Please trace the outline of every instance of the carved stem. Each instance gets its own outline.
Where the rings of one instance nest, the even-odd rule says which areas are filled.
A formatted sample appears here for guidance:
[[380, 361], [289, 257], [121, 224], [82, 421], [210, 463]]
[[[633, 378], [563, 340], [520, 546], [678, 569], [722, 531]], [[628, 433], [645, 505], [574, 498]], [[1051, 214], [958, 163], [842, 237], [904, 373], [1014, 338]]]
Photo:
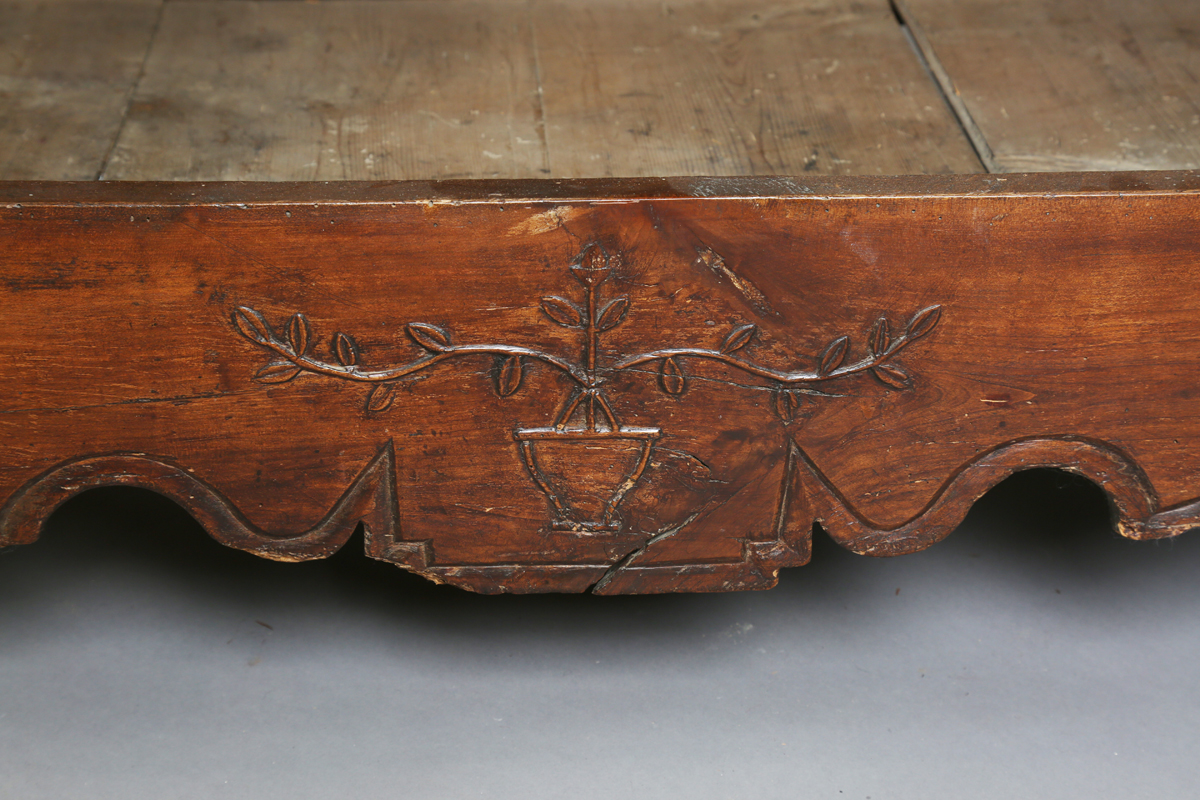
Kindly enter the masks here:
[[910, 343], [912, 339], [902, 338], [895, 341], [884, 352], [835, 369], [824, 375], [815, 371], [804, 371], [786, 372], [773, 369], [714, 350], [690, 348], [665, 349], [641, 354], [624, 359], [615, 365], [616, 369], [621, 370], [656, 361], [674, 357], [689, 357], [721, 362], [747, 373], [786, 384], [807, 383], [826, 381], [866, 371], [885, 362]]
[[369, 370], [354, 366], [342, 366], [306, 356], [297, 356], [280, 340], [264, 340], [262, 344], [305, 371], [366, 383], [379, 383], [394, 380], [420, 371], [440, 362], [462, 355], [477, 355], [520, 356], [538, 360], [557, 368], [583, 387], [590, 383], [587, 374], [564, 360], [550, 354], [523, 347], [502, 345], [450, 345], [440, 352], [423, 357], [403, 365], [381, 369]]
[[571, 417], [585, 397], [587, 393], [579, 390], [574, 390], [563, 411], [558, 417], [555, 422], [555, 428], [559, 430], [564, 430], [568, 424]]
[[594, 381], [595, 376], [596, 356], [598, 337], [596, 316], [597, 310], [597, 301], [595, 287], [589, 283], [587, 287], [587, 336], [585, 348], [587, 369], [589, 380]]
[[582, 402], [586, 403], [585, 412], [587, 430], [596, 431], [597, 406], [612, 431], [620, 430], [620, 424], [615, 414], [603, 395], [600, 389], [573, 390], [563, 410], [556, 418], [554, 427], [559, 430], [565, 430], [574, 414]]
[[607, 420], [611, 430], [615, 431], [620, 429], [620, 424], [610, 405], [604, 397], [602, 391], [598, 389], [595, 393], [595, 400], [604, 414]]

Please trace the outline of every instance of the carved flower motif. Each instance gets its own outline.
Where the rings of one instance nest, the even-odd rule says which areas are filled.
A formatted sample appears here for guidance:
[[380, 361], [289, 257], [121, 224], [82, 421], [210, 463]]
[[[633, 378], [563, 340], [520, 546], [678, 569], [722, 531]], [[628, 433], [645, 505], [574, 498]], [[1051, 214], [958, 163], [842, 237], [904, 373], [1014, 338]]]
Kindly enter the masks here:
[[589, 287], [593, 288], [606, 280], [611, 272], [610, 256], [599, 243], [591, 243], [584, 248], [575, 264], [571, 265], [570, 270], [580, 282]]

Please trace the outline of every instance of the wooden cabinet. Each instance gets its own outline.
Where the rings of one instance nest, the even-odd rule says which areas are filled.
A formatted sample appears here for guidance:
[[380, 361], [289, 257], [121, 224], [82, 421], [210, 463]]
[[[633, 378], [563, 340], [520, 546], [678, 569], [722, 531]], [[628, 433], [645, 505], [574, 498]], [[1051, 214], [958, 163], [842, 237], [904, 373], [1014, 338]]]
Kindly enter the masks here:
[[0, 189], [5, 426], [0, 431], [0, 540], [11, 545], [34, 542], [49, 511], [88, 486], [145, 485], [178, 501], [220, 542], [282, 560], [316, 559], [338, 550], [361, 523], [369, 553], [433, 579], [479, 591], [665, 592], [764, 588], [808, 557], [815, 522], [852, 551], [883, 556], [920, 550], [948, 534], [980, 495], [1012, 472], [1042, 465], [1081, 472], [1107, 490], [1119, 531], [1136, 539], [1176, 535], [1198, 523], [1199, 428], [1190, 376], [1197, 366], [1200, 157], [1200, 14], [1191, 3], [883, 2], [638, 2], [626, 0], [293, 3], [289, 2], [12, 1], [3, 6]]

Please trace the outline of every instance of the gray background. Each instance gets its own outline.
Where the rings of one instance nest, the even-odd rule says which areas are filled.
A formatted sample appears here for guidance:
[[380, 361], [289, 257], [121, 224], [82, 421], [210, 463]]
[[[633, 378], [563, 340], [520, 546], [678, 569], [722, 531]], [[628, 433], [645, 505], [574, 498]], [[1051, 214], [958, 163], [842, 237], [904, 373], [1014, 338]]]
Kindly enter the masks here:
[[429, 583], [363, 557], [359, 540], [329, 561], [292, 565], [268, 562], [218, 546], [175, 506], [143, 491], [105, 490], [78, 497], [53, 517], [41, 542], [0, 558], [0, 798], [235, 797], [774, 798], [1195, 798], [1198, 778], [1200, 615], [1200, 533], [1169, 542], [1131, 543], [1114, 535], [1097, 488], [1057, 473], [1034, 473], [1013, 478], [986, 497], [950, 539], [918, 555], [879, 560], [850, 555], [819, 535], [812, 565], [784, 571], [779, 588], [765, 593], [608, 598], [564, 596], [480, 597]]

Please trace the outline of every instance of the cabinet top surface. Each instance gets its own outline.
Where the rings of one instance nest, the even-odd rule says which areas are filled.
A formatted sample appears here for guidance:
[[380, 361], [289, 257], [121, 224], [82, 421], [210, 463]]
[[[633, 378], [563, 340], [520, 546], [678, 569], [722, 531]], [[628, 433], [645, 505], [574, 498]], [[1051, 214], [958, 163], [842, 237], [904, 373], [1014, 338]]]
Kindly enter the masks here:
[[429, 181], [690, 177], [951, 174], [990, 172], [1185, 170], [1200, 167], [1200, 9], [1190, 0], [1071, 2], [972, 0], [706, 0], [336, 0], [325, 2], [218, 0], [2, 0], [0, 15], [0, 179], [83, 181]]

